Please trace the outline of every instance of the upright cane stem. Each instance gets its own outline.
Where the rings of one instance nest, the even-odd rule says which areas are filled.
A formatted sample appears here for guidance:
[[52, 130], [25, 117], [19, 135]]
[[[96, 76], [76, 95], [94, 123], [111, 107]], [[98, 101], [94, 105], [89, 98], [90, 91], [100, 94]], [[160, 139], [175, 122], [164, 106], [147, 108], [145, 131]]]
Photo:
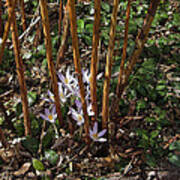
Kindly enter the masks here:
[[25, 13], [24, 0], [20, 0], [21, 16], [21, 20], [23, 29], [24, 32], [26, 29], [26, 22]]
[[97, 110], [98, 112], [97, 105], [97, 91], [96, 93], [97, 84], [96, 80], [97, 72], [98, 54], [99, 35], [100, 19], [100, 12], [101, 6], [100, 8], [101, 2], [101, 0], [95, 0], [94, 6], [95, 10], [94, 20], [93, 33], [92, 51], [91, 66], [91, 72], [90, 85], [91, 95], [92, 109], [95, 114], [93, 118], [92, 116], [92, 120], [96, 121], [97, 119]]
[[[8, 37], [9, 32], [12, 19], [13, 15], [12, 13], [10, 14], [8, 14], [8, 19], [5, 25], [4, 33], [3, 34], [2, 43], [0, 47], [0, 65], [2, 61], [2, 60], [5, 47], [6, 43], [6, 41]], [[16, 0], [15, 1], [15, 3], [13, 0], [11, 7], [12, 8], [11, 11], [13, 12], [15, 7], [16, 1]]]
[[3, 31], [3, 27], [2, 14], [2, 1], [0, 0], [0, 37], [2, 37]]
[[122, 80], [124, 76], [124, 67], [126, 56], [126, 52], [128, 41], [128, 32], [129, 22], [130, 14], [131, 0], [128, 0], [128, 2], [126, 10], [126, 17], [125, 26], [124, 39], [123, 52], [120, 66], [120, 70], [118, 79], [118, 83], [116, 89], [116, 95], [117, 97], [114, 103], [114, 106], [113, 111], [117, 112], [118, 108], [119, 94], [119, 90], [122, 83]]
[[10, 16], [12, 15], [11, 29], [12, 33], [12, 38], [14, 49], [15, 58], [16, 64], [16, 68], [18, 76], [18, 78], [20, 86], [21, 94], [22, 106], [24, 115], [24, 119], [25, 135], [27, 135], [31, 134], [30, 121], [28, 107], [27, 94], [27, 90], [24, 76], [23, 63], [20, 53], [20, 44], [18, 38], [18, 33], [16, 21], [15, 16], [15, 12], [13, 6], [13, 2], [15, 2], [16, 1], [8, 0], [7, 0], [8, 8], [8, 15]]
[[52, 82], [53, 89], [55, 101], [56, 109], [57, 114], [59, 122], [62, 126], [63, 123], [63, 119], [62, 118], [60, 102], [59, 98], [59, 94], [58, 87], [57, 78], [54, 65], [52, 59], [52, 46], [50, 34], [50, 28], [48, 14], [47, 5], [46, 0], [40, 0], [40, 5], [42, 20], [44, 36], [45, 36], [46, 54], [47, 59], [48, 63], [48, 67], [50, 74]]
[[82, 73], [81, 69], [80, 58], [78, 42], [77, 29], [76, 19], [75, 6], [75, 0], [68, 0], [69, 13], [71, 29], [72, 40], [73, 52], [75, 68], [75, 70], [78, 76], [78, 84], [80, 89], [80, 93], [82, 105], [84, 117], [85, 119], [84, 128], [86, 136], [86, 142], [89, 143], [89, 120], [87, 112], [87, 106], [85, 98], [85, 89], [83, 83]]
[[110, 36], [109, 41], [108, 50], [106, 58], [105, 76], [105, 78], [103, 90], [103, 97], [102, 114], [102, 127], [103, 129], [107, 129], [107, 124], [109, 117], [109, 90], [111, 75], [111, 71], [113, 58], [114, 46], [115, 36], [116, 32], [116, 28], [117, 14], [118, 10], [119, 0], [114, 0], [113, 11], [111, 18]]
[[129, 77], [143, 49], [145, 43], [146, 43], [150, 28], [157, 10], [157, 8], [159, 4], [160, 0], [151, 0], [150, 6], [149, 7], [148, 12], [144, 21], [144, 22], [143, 26], [141, 30], [138, 34], [136, 38], [136, 45], [134, 50], [132, 54], [129, 58], [128, 64], [126, 69], [124, 71], [125, 78], [123, 78], [123, 80], [119, 89], [119, 96], [120, 98], [122, 94], [126, 86], [127, 86]]
[[63, 5], [63, 0], [60, 0], [59, 5], [59, 13], [58, 26], [58, 33], [60, 37], [61, 31], [61, 23], [62, 19]]

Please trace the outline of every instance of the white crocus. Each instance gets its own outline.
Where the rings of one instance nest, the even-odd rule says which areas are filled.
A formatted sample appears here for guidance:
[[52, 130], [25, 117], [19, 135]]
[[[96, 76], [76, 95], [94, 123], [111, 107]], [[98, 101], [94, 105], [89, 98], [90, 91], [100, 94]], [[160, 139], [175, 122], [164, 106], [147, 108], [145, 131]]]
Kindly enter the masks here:
[[[87, 101], [86, 100], [87, 106], [87, 112], [89, 116], [93, 116], [95, 114], [92, 109], [92, 104]], [[81, 101], [77, 100], [75, 100], [75, 103], [78, 109], [78, 112], [81, 112], [82, 110], [82, 106]]]
[[86, 70], [82, 70], [83, 80], [83, 82], [89, 84], [90, 82], [90, 73], [88, 69]]
[[50, 90], [48, 90], [48, 94], [49, 98], [43, 98], [44, 100], [48, 102], [53, 103], [55, 102], [54, 95]]
[[83, 112], [81, 111], [79, 112], [75, 110], [72, 108], [70, 108], [70, 112], [72, 116], [72, 118], [76, 121], [78, 126], [81, 126], [84, 122]]
[[58, 83], [59, 93], [60, 100], [63, 104], [64, 103], [66, 102], [68, 97], [70, 97], [71, 93], [70, 94], [66, 88], [63, 88], [62, 83]]
[[77, 86], [77, 81], [74, 76], [70, 74], [70, 68], [67, 68], [66, 75], [65, 77], [60, 71], [58, 74], [58, 76], [60, 80], [67, 89], [68, 87], [68, 91], [69, 90], [73, 93], [74, 92], [74, 88], [73, 87]]

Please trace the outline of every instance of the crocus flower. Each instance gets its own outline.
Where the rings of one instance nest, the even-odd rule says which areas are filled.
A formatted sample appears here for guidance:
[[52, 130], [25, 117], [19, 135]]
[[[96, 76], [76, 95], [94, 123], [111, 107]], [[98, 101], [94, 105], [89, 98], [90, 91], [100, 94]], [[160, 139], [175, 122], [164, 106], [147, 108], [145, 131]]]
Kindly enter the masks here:
[[[86, 70], [82, 70], [83, 80], [84, 83], [90, 84], [91, 74], [88, 69]], [[99, 73], [96, 77], [97, 81], [98, 80], [102, 77], [103, 73]]]
[[53, 103], [55, 102], [54, 95], [50, 90], [48, 90], [48, 94], [49, 98], [44, 98], [44, 100], [48, 102]]
[[92, 104], [87, 102], [87, 112], [89, 116], [94, 116], [95, 114], [93, 110], [92, 109]]
[[65, 103], [68, 97], [70, 97], [71, 93], [70, 94], [66, 88], [63, 89], [62, 83], [58, 83], [59, 93], [60, 101], [63, 103]]
[[90, 100], [91, 99], [90, 92], [90, 86], [88, 84], [86, 87], [86, 94], [85, 98], [86, 100]]
[[88, 69], [87, 70], [83, 70], [82, 68], [83, 81], [84, 83], [88, 83], [89, 85], [90, 81], [90, 73]]
[[[87, 101], [86, 100], [87, 106], [87, 112], [89, 116], [93, 116], [94, 114], [94, 112], [92, 110], [92, 104]], [[81, 101], [77, 100], [75, 100], [75, 103], [78, 109], [78, 112], [82, 111], [82, 106]]]
[[74, 76], [70, 74], [70, 68], [67, 68], [66, 75], [65, 77], [60, 71], [58, 74], [58, 76], [60, 80], [66, 88], [68, 88], [71, 92], [75, 91], [73, 89], [73, 87], [77, 87], [77, 81]]
[[77, 111], [72, 108], [70, 108], [70, 112], [72, 116], [72, 117], [76, 122], [77, 120], [77, 125], [80, 126], [84, 123], [84, 119], [82, 110], [79, 112]]
[[78, 109], [78, 113], [79, 112], [82, 110], [82, 106], [81, 101], [80, 101], [76, 99], [75, 102], [76, 105]]
[[90, 129], [89, 132], [90, 130], [90, 137], [93, 141], [98, 142], [105, 142], [106, 140], [107, 139], [101, 137], [106, 133], [106, 129], [103, 130], [98, 133], [98, 124], [96, 121], [94, 124], [93, 130]]
[[57, 117], [55, 106], [54, 106], [50, 112], [50, 110], [46, 108], [45, 110], [45, 114], [40, 114], [40, 117], [45, 120], [49, 121], [51, 123], [55, 123], [55, 121]]

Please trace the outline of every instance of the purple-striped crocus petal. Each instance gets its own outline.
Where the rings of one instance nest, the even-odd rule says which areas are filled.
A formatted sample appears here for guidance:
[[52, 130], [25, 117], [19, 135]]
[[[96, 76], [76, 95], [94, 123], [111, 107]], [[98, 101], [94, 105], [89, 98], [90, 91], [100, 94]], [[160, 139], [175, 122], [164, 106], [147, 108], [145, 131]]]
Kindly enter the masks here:
[[70, 106], [69, 111], [71, 114], [76, 113], [76, 111], [72, 108]]
[[49, 89], [48, 91], [48, 95], [50, 99], [49, 98], [49, 102], [54, 102], [54, 95]]
[[98, 138], [102, 137], [106, 132], [108, 130], [105, 129], [101, 131], [98, 133]]
[[72, 90], [73, 95], [79, 97], [80, 99], [80, 92], [79, 88], [73, 88], [73, 92]]
[[64, 94], [66, 97], [67, 98], [71, 96], [72, 95], [71, 91], [69, 94], [68, 91], [65, 87]]
[[75, 103], [78, 109], [78, 111], [79, 113], [82, 109], [82, 105], [80, 101], [79, 100], [75, 100]]
[[77, 114], [76, 116], [73, 112], [72, 117], [73, 119], [77, 121], [78, 121]]
[[53, 101], [47, 98], [42, 98], [43, 100], [48, 102], [52, 102]]
[[48, 116], [43, 115], [45, 114], [40, 113], [40, 117], [45, 120], [49, 119], [46, 117]]
[[96, 121], [94, 124], [93, 130], [93, 134], [96, 134], [98, 130], [98, 123]]
[[49, 109], [46, 108], [45, 111], [45, 115], [48, 116], [50, 114]]
[[85, 122], [83, 121], [78, 121], [77, 124], [79, 126], [80, 126]]
[[58, 73], [59, 80], [63, 83], [65, 82], [65, 78], [61, 72]]
[[52, 92], [49, 90], [48, 91], [48, 95], [49, 97], [54, 96]]
[[93, 132], [90, 128], [89, 131], [90, 137], [92, 137], [93, 133]]
[[56, 111], [56, 107], [54, 106], [53, 105], [52, 111], [52, 115], [55, 115]]

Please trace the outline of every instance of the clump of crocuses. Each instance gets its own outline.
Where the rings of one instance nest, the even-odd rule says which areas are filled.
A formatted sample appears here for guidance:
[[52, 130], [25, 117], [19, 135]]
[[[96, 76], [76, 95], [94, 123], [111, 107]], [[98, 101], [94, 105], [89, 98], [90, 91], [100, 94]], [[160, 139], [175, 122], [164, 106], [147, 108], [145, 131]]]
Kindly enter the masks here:
[[[67, 68], [65, 75], [61, 71], [57, 73], [59, 80], [58, 84], [59, 96], [62, 107], [66, 102], [69, 107], [69, 111], [68, 114], [70, 114], [75, 121], [78, 126], [82, 126], [84, 123], [84, 119], [81, 101], [80, 100], [80, 96], [78, 82], [76, 75], [72, 72], [71, 72], [70, 68]], [[49, 89], [47, 93], [49, 98], [45, 98], [43, 99], [49, 103], [49, 110], [47, 107], [45, 110], [45, 114], [40, 114], [40, 117], [47, 121], [51, 123], [55, 123], [57, 116], [55, 107], [54, 102], [54, 95]], [[87, 108], [87, 112], [89, 116], [93, 116], [94, 114], [93, 110], [92, 109], [92, 105], [90, 101], [90, 74], [88, 70], [82, 70], [83, 80], [85, 87], [86, 93], [85, 100], [86, 98]], [[106, 133], [105, 129], [98, 133], [98, 125], [96, 121], [92, 130], [90, 128], [90, 137], [93, 141], [104, 142], [106, 141], [106, 139], [101, 137]], [[97, 76], [97, 80], [98, 79], [103, 75], [101, 74]]]

